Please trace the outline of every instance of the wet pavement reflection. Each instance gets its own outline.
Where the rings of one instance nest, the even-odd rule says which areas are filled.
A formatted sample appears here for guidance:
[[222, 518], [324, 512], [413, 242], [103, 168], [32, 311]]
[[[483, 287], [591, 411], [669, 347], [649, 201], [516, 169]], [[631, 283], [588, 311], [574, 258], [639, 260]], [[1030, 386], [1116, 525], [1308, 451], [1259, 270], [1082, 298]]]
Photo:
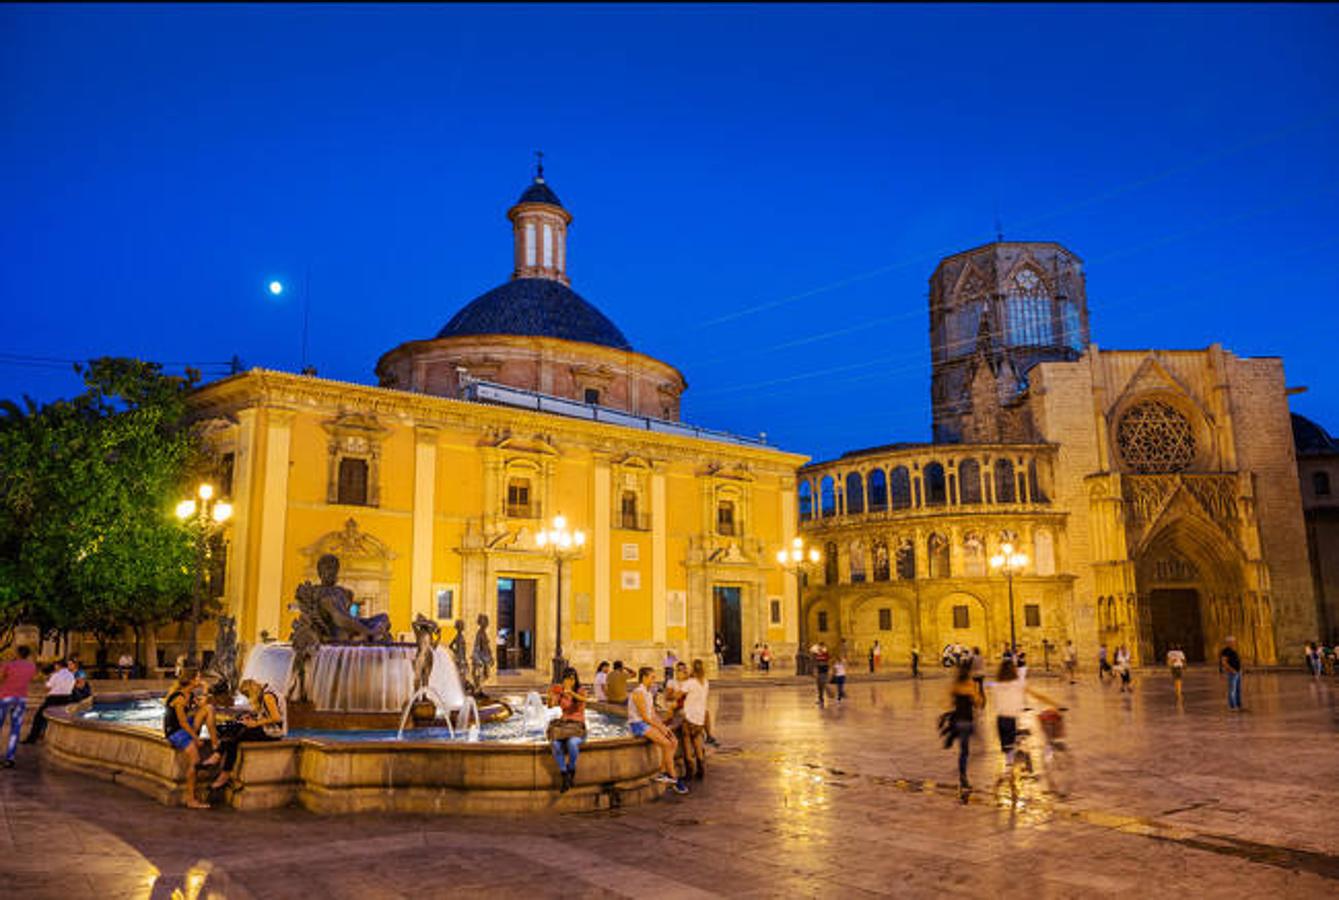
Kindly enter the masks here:
[[819, 710], [811, 688], [798, 685], [714, 688], [711, 705], [721, 747], [709, 756], [706, 779], [689, 794], [640, 808], [581, 815], [504, 819], [367, 816], [319, 818], [294, 809], [250, 814], [165, 808], [123, 788], [40, 767], [31, 752], [0, 778], [0, 882], [7, 897], [166, 897], [195, 883], [228, 897], [422, 897], [483, 895], [687, 897], [801, 895], [993, 896], [1008, 892], [1064, 897], [1140, 892], [1303, 897], [1339, 896], [1339, 686], [1292, 673], [1247, 675], [1244, 714], [1228, 713], [1221, 682], [1212, 671], [1192, 671], [1178, 706], [1162, 673], [1137, 675], [1132, 695], [1087, 679], [1075, 685], [1034, 675], [1036, 686], [1068, 707], [1066, 749], [1054, 785], [1043, 768], [1006, 779], [988, 708], [973, 742], [969, 794], [958, 791], [955, 752], [943, 749], [934, 722], [947, 703], [948, 680], [862, 682], [853, 674], [849, 700]]

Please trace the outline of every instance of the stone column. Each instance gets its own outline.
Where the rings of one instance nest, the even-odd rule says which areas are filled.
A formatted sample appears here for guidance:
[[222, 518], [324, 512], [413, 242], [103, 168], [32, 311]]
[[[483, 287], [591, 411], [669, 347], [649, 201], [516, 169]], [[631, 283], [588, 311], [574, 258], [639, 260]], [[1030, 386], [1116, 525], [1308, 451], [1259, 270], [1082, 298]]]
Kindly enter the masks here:
[[237, 633], [239, 642], [250, 644], [258, 640], [254, 597], [247, 590], [250, 561], [250, 538], [254, 508], [252, 492], [257, 448], [257, 408], [249, 408], [238, 411], [238, 435], [235, 449], [232, 499], [236, 512], [229, 541], [226, 580], [226, 604], [228, 613], [237, 618]]
[[653, 464], [655, 467], [650, 480], [652, 532], [652, 638], [658, 645], [666, 641], [666, 602], [668, 561], [667, 556], [667, 504], [665, 475], [661, 464]]
[[435, 484], [437, 445], [439, 430], [436, 426], [418, 425], [415, 427], [414, 488], [412, 514], [411, 597], [410, 607], [411, 621], [419, 613], [431, 618], [436, 618], [432, 595], [435, 503]]
[[283, 586], [291, 433], [295, 410], [268, 407], [265, 412], [265, 446], [260, 520], [256, 612], [256, 633], [264, 630], [277, 639], [285, 605]]
[[592, 538], [592, 549], [594, 568], [594, 588], [593, 592], [594, 610], [594, 638], [597, 645], [609, 642], [611, 633], [611, 560], [610, 556], [612, 503], [611, 494], [611, 470], [608, 456], [596, 455], [594, 459], [594, 524]]

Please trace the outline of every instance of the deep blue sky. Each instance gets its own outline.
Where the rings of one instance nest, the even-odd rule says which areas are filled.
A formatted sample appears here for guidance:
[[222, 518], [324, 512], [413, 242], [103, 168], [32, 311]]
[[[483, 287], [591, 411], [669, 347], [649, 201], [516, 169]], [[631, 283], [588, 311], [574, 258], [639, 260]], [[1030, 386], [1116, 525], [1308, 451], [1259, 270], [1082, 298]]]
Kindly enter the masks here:
[[532, 149], [545, 150], [549, 181], [575, 216], [569, 251], [573, 285], [617, 322], [638, 349], [680, 366], [690, 382], [684, 415], [695, 423], [768, 436], [785, 447], [823, 457], [885, 441], [929, 439], [927, 281], [938, 257], [992, 239], [997, 209], [1007, 238], [1059, 240], [1086, 260], [1094, 340], [1104, 348], [1201, 347], [1217, 340], [1241, 355], [1282, 355], [1290, 384], [1310, 387], [1292, 405], [1339, 432], [1339, 378], [1333, 365], [1339, 296], [1339, 7], [1310, 6], [400, 7], [223, 5], [210, 7], [0, 7], [0, 298], [0, 397], [55, 397], [78, 388], [66, 367], [15, 360], [15, 355], [69, 360], [104, 354], [297, 368], [301, 304], [270, 300], [263, 284], [311, 271], [313, 360], [323, 376], [370, 383], [377, 356], [405, 339], [429, 337], [465, 302], [510, 276], [511, 239], [504, 213], [529, 180]]

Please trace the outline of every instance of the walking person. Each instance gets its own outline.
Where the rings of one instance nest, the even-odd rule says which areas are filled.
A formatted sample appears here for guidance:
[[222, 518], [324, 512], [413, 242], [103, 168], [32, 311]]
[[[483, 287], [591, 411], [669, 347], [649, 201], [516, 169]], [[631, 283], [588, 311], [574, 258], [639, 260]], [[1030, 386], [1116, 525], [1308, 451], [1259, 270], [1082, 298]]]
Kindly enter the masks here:
[[1077, 651], [1072, 641], [1067, 641], [1064, 656], [1064, 665], [1070, 685], [1076, 683], [1077, 659], [1078, 661]]
[[1235, 647], [1236, 641], [1232, 635], [1225, 638], [1224, 646], [1219, 655], [1219, 673], [1226, 675], [1227, 681], [1228, 707], [1230, 711], [1240, 711], [1242, 707], [1241, 694], [1242, 664], [1240, 656]]
[[61, 706], [76, 702], [74, 695], [80, 663], [76, 657], [70, 657], [57, 663], [46, 682], [47, 694], [35, 713], [27, 736], [22, 742], [26, 744], [34, 744], [42, 738], [47, 725], [46, 710], [53, 706]]
[[845, 697], [845, 687], [847, 674], [847, 665], [844, 657], [840, 657], [833, 662], [832, 671], [832, 679], [836, 689], [836, 699], [839, 703], [844, 701]]
[[1131, 681], [1131, 667], [1130, 654], [1127, 648], [1122, 645], [1116, 650], [1114, 670], [1119, 676], [1121, 686], [1120, 693], [1132, 692]]
[[1319, 647], [1316, 642], [1312, 642], [1307, 645], [1306, 652], [1306, 660], [1313, 678], [1319, 679], [1323, 671], [1323, 662]]
[[1099, 677], [1099, 683], [1104, 683], [1105, 676], [1112, 675], [1112, 667], [1108, 659], [1108, 652], [1106, 644], [1101, 644], [1099, 650], [1098, 655]]
[[817, 703], [820, 707], [824, 707], [829, 677], [830, 655], [826, 644], [820, 641], [811, 648], [818, 699]]
[[723, 653], [725, 644], [721, 634], [718, 630], [714, 635], [713, 645], [716, 662], [718, 669], [724, 666]]
[[880, 640], [875, 639], [872, 650], [872, 665], [871, 672], [877, 673], [881, 666], [882, 649]]
[[577, 671], [571, 666], [564, 669], [560, 682], [551, 686], [547, 698], [546, 706], [560, 708], [560, 716], [549, 723], [546, 732], [561, 778], [560, 793], [566, 792], [573, 786], [580, 748], [586, 737], [585, 707], [588, 698], [580, 684]]
[[7, 738], [5, 756], [2, 764], [4, 768], [13, 768], [22, 725], [27, 706], [27, 697], [30, 684], [37, 674], [36, 665], [30, 660], [31, 648], [25, 644], [16, 648], [16, 657], [0, 666], [0, 729], [7, 721], [9, 730]]
[[920, 657], [920, 651], [918, 646], [914, 646], [911, 651], [911, 675], [914, 679], [920, 677], [919, 667]]
[[958, 769], [960, 790], [965, 793], [971, 789], [967, 774], [971, 738], [974, 731], [975, 710], [983, 702], [973, 682], [971, 661], [964, 661], [956, 667], [954, 680], [950, 692], [951, 709], [948, 715], [945, 747], [949, 749], [956, 740], [958, 744]]
[[1179, 644], [1173, 644], [1167, 653], [1166, 661], [1169, 668], [1173, 684], [1175, 698], [1179, 705], [1183, 700], [1183, 676], [1186, 663], [1186, 657]]
[[985, 687], [986, 662], [979, 647], [973, 647], [970, 656], [966, 662], [969, 670], [971, 680], [974, 685], [978, 695], [979, 705], [984, 705], [986, 700]]
[[668, 784], [679, 794], [689, 793], [684, 780], [677, 777], [674, 762], [677, 741], [673, 734], [660, 720], [655, 710], [651, 690], [654, 684], [654, 668], [642, 667], [638, 672], [636, 688], [628, 695], [627, 705], [628, 715], [628, 726], [634, 737], [644, 737], [659, 748], [661, 760], [660, 772], [654, 777], [656, 781]]
[[772, 654], [769, 643], [764, 643], [759, 657], [763, 673], [769, 675], [772, 659]]

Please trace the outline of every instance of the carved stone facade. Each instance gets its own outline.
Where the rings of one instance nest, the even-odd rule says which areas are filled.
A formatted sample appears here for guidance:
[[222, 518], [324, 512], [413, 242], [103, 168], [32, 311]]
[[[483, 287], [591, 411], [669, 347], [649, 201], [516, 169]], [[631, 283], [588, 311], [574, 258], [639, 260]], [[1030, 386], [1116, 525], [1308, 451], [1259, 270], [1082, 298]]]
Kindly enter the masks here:
[[1104, 351], [1089, 343], [1082, 269], [1077, 258], [1055, 244], [999, 243], [945, 259], [931, 280], [934, 429], [940, 443], [855, 453], [801, 469], [800, 518], [811, 541], [827, 551], [826, 569], [806, 593], [803, 623], [809, 639], [846, 640], [849, 652], [862, 653], [876, 638], [895, 658], [919, 643], [924, 655], [952, 642], [999, 649], [1009, 638], [1005, 579], [982, 565], [1007, 537], [1030, 558], [1015, 582], [1015, 627], [1032, 660], [1071, 639], [1089, 662], [1100, 644], [1129, 647], [1141, 664], [1161, 662], [1169, 645], [1181, 644], [1191, 659], [1213, 662], [1225, 636], [1233, 635], [1247, 660], [1257, 663], [1292, 662], [1318, 633], [1318, 610], [1309, 562], [1282, 364], [1277, 358], [1240, 358], [1216, 345], [1191, 351]]

